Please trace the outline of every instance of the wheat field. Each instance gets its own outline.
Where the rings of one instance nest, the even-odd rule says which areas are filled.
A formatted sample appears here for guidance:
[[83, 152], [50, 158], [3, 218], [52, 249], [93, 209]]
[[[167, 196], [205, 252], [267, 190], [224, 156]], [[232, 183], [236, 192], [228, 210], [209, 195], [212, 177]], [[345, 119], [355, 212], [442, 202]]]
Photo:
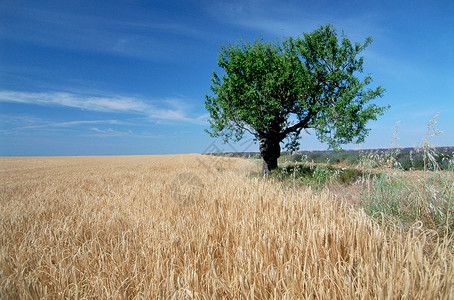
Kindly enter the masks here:
[[0, 158], [0, 299], [9, 299], [296, 299], [454, 299], [454, 265], [452, 240], [438, 241], [433, 232], [422, 230], [418, 224], [405, 233], [391, 227], [384, 230], [360, 210], [344, 203], [328, 192], [314, 192], [310, 188], [286, 189], [274, 181], [249, 176], [259, 168], [255, 161], [238, 158], [224, 158], [192, 154], [187, 155], [103, 157]]

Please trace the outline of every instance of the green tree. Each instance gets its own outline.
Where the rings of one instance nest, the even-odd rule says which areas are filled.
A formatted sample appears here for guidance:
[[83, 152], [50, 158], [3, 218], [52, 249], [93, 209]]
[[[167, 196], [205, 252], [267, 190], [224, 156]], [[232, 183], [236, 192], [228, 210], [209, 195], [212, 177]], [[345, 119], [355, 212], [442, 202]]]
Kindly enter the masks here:
[[363, 142], [369, 131], [366, 127], [368, 121], [377, 119], [387, 108], [368, 102], [384, 93], [384, 89], [379, 86], [374, 89], [364, 89], [372, 80], [370, 75], [359, 77], [354, 74], [363, 72], [363, 57], [356, 57], [373, 41], [369, 36], [363, 44], [358, 43], [352, 44], [343, 33], [340, 40], [333, 25], [325, 25], [311, 33], [304, 33], [304, 37], [287, 38], [282, 42], [264, 42], [262, 38], [253, 42], [239, 42], [222, 47], [218, 57], [218, 66], [226, 72], [221, 77], [214, 71], [210, 88], [214, 96], [206, 95], [205, 105], [210, 115], [210, 130], [206, 131], [213, 137], [221, 137], [226, 142], [230, 140], [239, 141], [247, 131], [251, 133], [259, 143], [264, 175], [277, 167], [282, 142], [286, 142], [286, 149], [295, 150], [299, 145], [298, 139], [302, 130], [314, 129], [319, 140], [326, 143], [333, 149], [339, 149], [342, 144]]

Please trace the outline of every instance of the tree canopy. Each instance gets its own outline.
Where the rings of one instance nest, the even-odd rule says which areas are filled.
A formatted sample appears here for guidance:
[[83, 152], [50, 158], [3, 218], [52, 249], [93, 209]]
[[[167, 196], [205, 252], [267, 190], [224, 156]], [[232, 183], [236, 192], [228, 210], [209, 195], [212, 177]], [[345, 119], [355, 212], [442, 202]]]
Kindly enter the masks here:
[[260, 151], [264, 161], [264, 173], [277, 167], [277, 159], [280, 154], [280, 143], [287, 140], [286, 147], [290, 150], [294, 150], [299, 146], [298, 139], [302, 130], [313, 129], [319, 140], [328, 144], [330, 148], [339, 149], [342, 144], [363, 142], [369, 131], [366, 125], [369, 120], [376, 120], [378, 115], [382, 115], [387, 107], [381, 107], [370, 101], [383, 95], [384, 89], [379, 86], [373, 89], [365, 89], [372, 81], [371, 75], [358, 76], [363, 70], [363, 57], [357, 57], [371, 42], [372, 38], [367, 38], [363, 44], [358, 43], [352, 44], [343, 33], [339, 39], [336, 29], [331, 25], [325, 25], [310, 33], [304, 33], [303, 37], [285, 38], [283, 42], [265, 42], [262, 38], [252, 42], [239, 42], [221, 47], [218, 58], [218, 65], [225, 72], [221, 76], [213, 72], [211, 88], [213, 96], [206, 95], [205, 105], [210, 115], [210, 130], [206, 131], [213, 137], [221, 137], [225, 140], [239, 141], [247, 131], [260, 141]]

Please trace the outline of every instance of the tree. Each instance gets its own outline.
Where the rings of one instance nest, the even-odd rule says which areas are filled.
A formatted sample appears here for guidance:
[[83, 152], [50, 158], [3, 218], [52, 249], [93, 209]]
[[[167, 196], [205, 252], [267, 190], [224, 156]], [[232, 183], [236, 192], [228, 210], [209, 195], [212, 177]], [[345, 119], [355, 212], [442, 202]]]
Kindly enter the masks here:
[[239, 141], [247, 131], [252, 134], [259, 143], [264, 175], [276, 168], [281, 149], [280, 144], [286, 140], [286, 149], [295, 150], [299, 147], [298, 139], [302, 130], [314, 129], [319, 140], [328, 144], [331, 149], [339, 149], [342, 144], [363, 142], [369, 131], [366, 127], [368, 120], [376, 120], [389, 107], [381, 107], [369, 102], [374, 98], [381, 97], [385, 90], [379, 86], [374, 89], [364, 89], [373, 80], [369, 74], [360, 78], [354, 74], [363, 72], [363, 57], [356, 58], [372, 41], [370, 37], [362, 44], [358, 43], [352, 44], [343, 33], [340, 40], [333, 25], [325, 25], [310, 33], [305, 33], [303, 38], [287, 38], [282, 42], [265, 42], [261, 39], [244, 43], [240, 41], [233, 45], [222, 46], [218, 58], [218, 66], [225, 71], [221, 77], [214, 71], [210, 88], [214, 96], [206, 95], [205, 106], [209, 113], [210, 130], [205, 130], [213, 137], [222, 137], [225, 143], [229, 140]]

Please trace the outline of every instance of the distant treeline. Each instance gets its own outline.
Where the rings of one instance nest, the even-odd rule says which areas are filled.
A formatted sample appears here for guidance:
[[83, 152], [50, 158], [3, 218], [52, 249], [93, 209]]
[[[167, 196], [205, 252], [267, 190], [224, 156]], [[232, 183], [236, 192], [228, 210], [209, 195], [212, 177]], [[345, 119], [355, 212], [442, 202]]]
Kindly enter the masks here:
[[[445, 147], [423, 148], [386, 148], [374, 149], [352, 150], [342, 150], [340, 151], [326, 150], [299, 151], [291, 153], [287, 151], [282, 151], [280, 156], [290, 156], [290, 160], [295, 162], [308, 161], [318, 163], [326, 163], [330, 164], [343, 163], [350, 165], [358, 164], [361, 158], [367, 157], [380, 159], [387, 158], [392, 158], [395, 164], [406, 170], [419, 170], [424, 169], [424, 164], [435, 164], [441, 169], [448, 169], [454, 159], [454, 146], [449, 146]], [[232, 157], [260, 158], [260, 152], [220, 152], [216, 153], [203, 153], [209, 155]]]

